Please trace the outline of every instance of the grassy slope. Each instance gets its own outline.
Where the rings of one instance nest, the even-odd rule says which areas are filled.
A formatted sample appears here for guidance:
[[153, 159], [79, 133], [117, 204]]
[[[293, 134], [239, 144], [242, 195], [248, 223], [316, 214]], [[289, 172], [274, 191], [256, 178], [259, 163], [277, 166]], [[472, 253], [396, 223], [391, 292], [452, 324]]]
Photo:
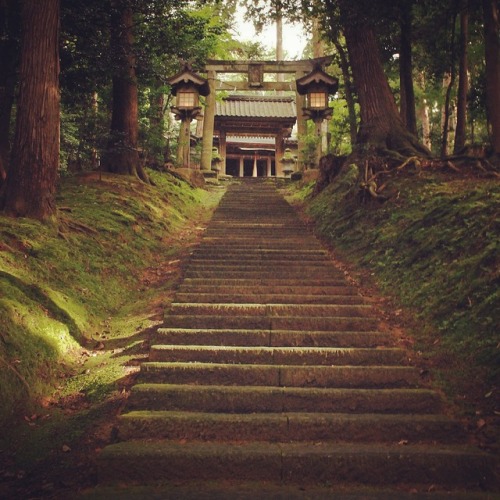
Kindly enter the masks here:
[[362, 205], [357, 197], [357, 168], [353, 165], [316, 197], [310, 198], [311, 185], [295, 193], [294, 198], [305, 201], [308, 214], [316, 221], [319, 234], [335, 247], [346, 260], [372, 272], [380, 288], [398, 304], [414, 311], [418, 319], [413, 332], [418, 348], [436, 369], [437, 376], [451, 396], [467, 395], [464, 411], [474, 413], [478, 407], [485, 407], [490, 416], [499, 411], [500, 323], [500, 231], [499, 222], [500, 188], [499, 181], [451, 178], [429, 173], [407, 173], [393, 180], [389, 188], [392, 193], [391, 200], [383, 204], [378, 202]]
[[[176, 263], [179, 251], [184, 251], [188, 240], [196, 237], [195, 221], [207, 216], [219, 195], [201, 190], [193, 190], [188, 185], [169, 176], [150, 172], [157, 186], [148, 186], [138, 181], [118, 176], [90, 174], [63, 180], [58, 199], [59, 214], [57, 227], [48, 227], [27, 219], [12, 219], [0, 216], [0, 365], [0, 420], [21, 414], [32, 415], [37, 404], [49, 396], [58, 386], [60, 397], [70, 397], [74, 393], [96, 401], [116, 386], [115, 382], [131, 371], [126, 365], [133, 357], [134, 334], [147, 328], [152, 322], [156, 302], [166, 299], [178, 274]], [[119, 363], [111, 362], [125, 347], [131, 351]], [[160, 287], [165, 290], [164, 299], [158, 298], [161, 294]]]

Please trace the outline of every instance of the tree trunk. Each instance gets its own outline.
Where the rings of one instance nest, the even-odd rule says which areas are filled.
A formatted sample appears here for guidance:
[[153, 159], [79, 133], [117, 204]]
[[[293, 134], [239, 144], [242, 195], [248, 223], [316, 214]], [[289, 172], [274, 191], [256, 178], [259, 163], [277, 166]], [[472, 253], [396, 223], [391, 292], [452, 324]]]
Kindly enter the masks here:
[[[422, 142], [424, 146], [430, 150], [432, 149], [431, 135], [431, 131], [429, 113], [429, 107], [427, 99], [423, 98], [419, 107], [418, 110], [419, 115], [422, 126]], [[417, 82], [421, 90], [423, 95], [426, 95], [426, 85], [425, 76], [423, 72], [419, 72], [418, 75]]]
[[344, 90], [348, 113], [349, 127], [352, 147], [355, 144], [357, 135], [357, 120], [354, 97], [352, 87], [353, 87], [349, 68], [349, 62], [343, 46], [337, 39], [333, 41], [339, 56], [340, 65], [344, 82]]
[[10, 148], [10, 130], [12, 110], [15, 97], [15, 91], [17, 79], [17, 71], [19, 60], [19, 49], [17, 40], [19, 36], [20, 24], [20, 11], [17, 1], [11, 0], [0, 0], [0, 188], [6, 179], [9, 164]]
[[412, 156], [416, 154], [429, 155], [429, 151], [421, 145], [416, 137], [407, 130], [402, 121], [383, 69], [378, 49], [377, 40], [372, 24], [359, 12], [356, 4], [347, 0], [340, 0], [340, 5], [345, 35], [354, 81], [357, 91], [360, 107], [361, 123], [357, 138], [357, 146], [371, 146], [381, 151], [392, 150], [406, 156]]
[[453, 74], [446, 73], [443, 78], [443, 87], [445, 95], [445, 99], [442, 108], [442, 112], [441, 129], [442, 133], [441, 138], [441, 156], [444, 157], [448, 155], [448, 144], [451, 112], [450, 108], [451, 104], [451, 91], [454, 83], [454, 79]]
[[500, 156], [500, 43], [499, 39], [500, 31], [500, 13], [497, 0], [483, 0], [483, 7], [485, 38], [486, 85], [487, 103], [488, 118], [491, 125], [491, 141], [494, 152]]
[[412, 46], [411, 47], [412, 37], [412, 25], [411, 8], [412, 0], [408, 3], [404, 3], [401, 8], [400, 12], [401, 16], [400, 23], [400, 55], [399, 59], [400, 81], [400, 112], [403, 122], [410, 133], [417, 136], [417, 127], [416, 116], [415, 97], [413, 83]]
[[468, 56], [467, 52], [468, 36], [468, 19], [469, 15], [468, 8], [468, 0], [461, 0], [460, 7], [460, 31], [459, 54], [459, 75], [457, 101], [457, 121], [455, 133], [454, 149], [454, 153], [457, 154], [465, 147], [466, 139], [466, 128], [468, 81]]
[[102, 167], [104, 171], [120, 174], [136, 176], [147, 181], [147, 177], [140, 164], [138, 148], [138, 97], [137, 82], [135, 70], [136, 63], [133, 48], [133, 13], [128, 0], [116, 0], [113, 4], [113, 14], [111, 24], [111, 52], [116, 63], [112, 80], [112, 116], [110, 132], [107, 148], [102, 161]]
[[449, 78], [447, 88], [446, 86], [445, 100], [443, 112], [442, 137], [441, 150], [441, 156], [443, 157], [448, 155], [448, 145], [451, 110], [451, 92], [454, 85], [456, 76], [455, 65], [455, 58], [456, 52], [455, 47], [456, 19], [458, 14], [459, 0], [455, 0], [454, 5], [454, 12], [452, 13], [450, 43], [450, 61], [449, 66], [450, 70], [447, 76]]
[[[165, 162], [164, 154], [165, 140], [165, 95], [160, 91], [161, 85], [161, 81], [155, 81], [154, 86], [149, 96], [149, 109], [148, 113], [149, 121], [149, 127], [148, 134], [149, 140], [145, 143], [149, 146], [145, 152], [145, 158], [147, 158], [148, 165], [152, 165], [158, 168], [162, 167]], [[160, 149], [162, 153], [160, 155]]]
[[24, 0], [22, 9], [21, 56], [19, 78], [20, 82], [15, 134], [12, 153], [12, 164], [8, 175], [3, 206], [6, 212], [12, 215], [29, 217], [44, 220], [52, 219], [56, 211], [55, 200], [56, 182], [59, 163], [60, 132], [59, 89], [59, 0]]

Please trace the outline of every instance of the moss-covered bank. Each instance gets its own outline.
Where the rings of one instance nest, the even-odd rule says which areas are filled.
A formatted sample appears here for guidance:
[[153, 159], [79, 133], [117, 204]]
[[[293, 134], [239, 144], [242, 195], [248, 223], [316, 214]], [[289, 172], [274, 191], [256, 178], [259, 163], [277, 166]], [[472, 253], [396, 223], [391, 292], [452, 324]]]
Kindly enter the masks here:
[[370, 270], [382, 290], [403, 306], [410, 308], [417, 313], [418, 325], [413, 332], [418, 342], [417, 347], [438, 367], [437, 374], [443, 376], [444, 386], [454, 397], [467, 393], [473, 412], [479, 398], [493, 412], [498, 411], [500, 352], [500, 183], [496, 180], [455, 178], [434, 172], [406, 172], [392, 179], [388, 189], [393, 194], [387, 202], [361, 203], [358, 194], [358, 172], [355, 164], [347, 168], [318, 196], [311, 198], [312, 185], [305, 186], [293, 194], [294, 200], [303, 200], [308, 214], [316, 221], [318, 233], [334, 246], [346, 260]]
[[[196, 221], [207, 217], [221, 195], [214, 192], [189, 188], [188, 184], [166, 174], [150, 172], [156, 186], [147, 185], [131, 178], [93, 173], [62, 179], [58, 199], [58, 226], [47, 226], [31, 220], [0, 217], [0, 421], [21, 413], [29, 416], [34, 407], [59, 388], [60, 394], [82, 393], [97, 398], [112, 387], [114, 382], [128, 374], [124, 363], [108, 363], [105, 358], [116, 355], [116, 349], [125, 345], [120, 339], [133, 339], [132, 334], [147, 327], [152, 311], [152, 300], [158, 300], [160, 286], [168, 293], [178, 276], [174, 269], [179, 252], [184, 249], [188, 240], [196, 237]], [[94, 368], [88, 358], [95, 358]]]

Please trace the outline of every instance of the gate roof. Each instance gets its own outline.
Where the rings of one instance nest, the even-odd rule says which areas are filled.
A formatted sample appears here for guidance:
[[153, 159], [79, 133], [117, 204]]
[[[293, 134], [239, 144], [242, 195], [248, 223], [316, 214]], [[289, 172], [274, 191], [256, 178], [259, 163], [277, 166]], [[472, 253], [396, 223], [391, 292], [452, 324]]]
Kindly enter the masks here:
[[297, 118], [297, 113], [294, 98], [289, 96], [261, 96], [239, 95], [231, 95], [216, 103], [215, 122], [214, 128], [217, 132], [224, 131], [229, 134], [236, 135], [275, 135], [279, 133], [289, 136]]

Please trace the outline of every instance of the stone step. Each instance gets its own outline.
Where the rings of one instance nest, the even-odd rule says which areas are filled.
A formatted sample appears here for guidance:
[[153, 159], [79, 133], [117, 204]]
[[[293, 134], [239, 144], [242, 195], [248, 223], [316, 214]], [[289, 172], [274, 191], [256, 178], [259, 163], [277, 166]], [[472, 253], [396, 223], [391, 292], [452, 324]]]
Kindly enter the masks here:
[[[291, 259], [303, 257], [306, 259], [323, 259], [328, 258], [328, 251], [317, 245], [309, 245], [309, 248], [298, 247], [290, 251], [290, 248], [272, 248], [260, 247], [253, 244], [239, 246], [237, 242], [225, 241], [221, 239], [217, 246], [204, 240], [194, 249], [191, 255], [196, 258], [222, 258], [226, 256], [232, 258], [244, 257], [253, 258], [280, 258], [284, 255], [288, 255]], [[220, 253], [223, 249], [227, 249], [227, 253]]]
[[195, 286], [222, 286], [243, 287], [248, 286], [253, 287], [258, 286], [272, 290], [276, 287], [295, 287], [302, 286], [316, 288], [341, 287], [346, 286], [346, 282], [344, 278], [327, 279], [321, 278], [314, 278], [309, 277], [306, 281], [296, 278], [280, 278], [258, 277], [248, 278], [244, 279], [240, 278], [230, 278], [226, 277], [218, 278], [213, 277], [209, 278], [192, 278], [184, 277], [183, 284], [184, 287]]
[[225, 364], [221, 361], [211, 363], [207, 362], [146, 362], [142, 364], [139, 379], [140, 383], [155, 383], [217, 385], [244, 385], [292, 387], [353, 388], [389, 388], [418, 387], [420, 383], [420, 378], [418, 370], [412, 367], [402, 366], [307, 366], [260, 364], [256, 366], [252, 364]]
[[193, 480], [196, 473], [196, 480], [232, 479], [265, 481], [330, 483], [341, 484], [399, 485], [404, 484], [415, 485], [419, 484], [448, 486], [453, 488], [482, 486], [486, 488], [494, 482], [491, 457], [468, 447], [450, 445], [430, 448], [425, 445], [406, 445], [371, 443], [366, 444], [296, 443], [274, 443], [254, 442], [244, 443], [212, 442], [208, 443], [164, 441], [155, 442], [138, 440], [119, 443], [106, 447], [100, 454], [97, 468], [100, 482], [104, 483], [137, 482], [163, 482], [169, 480]]
[[152, 344], [201, 345], [251, 346], [314, 347], [378, 347], [392, 345], [392, 338], [384, 333], [369, 331], [322, 332], [318, 331], [239, 330], [233, 329], [226, 330], [198, 329], [166, 328], [159, 328], [152, 337]]
[[[417, 367], [409, 366], [407, 355], [390, 333], [378, 331], [377, 311], [349, 283], [345, 273], [333, 265], [328, 253], [271, 184], [257, 180], [230, 185], [201, 241], [183, 267], [183, 281], [165, 315], [164, 325], [151, 336], [150, 360], [143, 363], [127, 402], [126, 413], [119, 417], [117, 437], [123, 441], [105, 448], [99, 455], [97, 467], [101, 484], [107, 482], [128, 486], [136, 482], [149, 487], [158, 483], [187, 484], [195, 499], [206, 493], [209, 483], [223, 488], [231, 482], [255, 481], [250, 497], [235, 489], [205, 498], [290, 498], [283, 485], [300, 485], [303, 498], [315, 498], [310, 487], [329, 484], [345, 498], [376, 498], [371, 494], [356, 496], [354, 488], [366, 485], [366, 491], [389, 491], [378, 498], [398, 500], [402, 491], [465, 491], [492, 488], [494, 472], [493, 457], [462, 445], [467, 439], [461, 424], [443, 416], [443, 402], [438, 392], [427, 388]], [[154, 498], [185, 498], [176, 490], [163, 497], [159, 489], [152, 493]], [[275, 495], [263, 496], [265, 483], [277, 485]], [[137, 498], [150, 497], [146, 489]]]
[[303, 317], [333, 317], [337, 316], [344, 317], [348, 317], [365, 318], [373, 316], [373, 308], [367, 304], [266, 304], [258, 303], [254, 304], [212, 303], [185, 303], [173, 302], [165, 311], [165, 315], [191, 315], [196, 316], [203, 315], [223, 317], [225, 316], [234, 317], [243, 316], [248, 317], [252, 316], [261, 317]]
[[314, 286], [286, 285], [239, 285], [235, 286], [230, 284], [226, 285], [222, 284], [196, 284], [191, 281], [181, 284], [178, 288], [179, 293], [199, 294], [208, 295], [218, 293], [229, 295], [243, 294], [248, 296], [251, 295], [257, 296], [261, 295], [270, 296], [302, 296], [306, 297], [317, 296], [331, 296], [335, 297], [342, 296], [352, 296], [361, 297], [355, 287], [343, 284], [339, 286]]
[[198, 291], [186, 293], [182, 292], [176, 293], [175, 297], [176, 303], [215, 303], [254, 304], [299, 304], [303, 305], [314, 304], [328, 304], [347, 305], [364, 304], [365, 300], [361, 296], [352, 294], [346, 295], [302, 295], [296, 294], [292, 295], [278, 294], [266, 294], [258, 290], [254, 290], [253, 293], [236, 293], [237, 287], [234, 293], [224, 293], [220, 291], [205, 293]]
[[243, 262], [250, 263], [260, 263], [264, 262], [271, 263], [281, 262], [290, 263], [322, 263], [328, 265], [332, 265], [325, 252], [295, 252], [269, 251], [265, 252], [261, 250], [241, 250], [237, 251], [233, 249], [228, 254], [220, 253], [219, 249], [211, 249], [211, 251], [206, 250], [202, 251], [198, 250], [192, 253], [188, 264], [202, 263], [207, 265], [223, 263], [230, 264], [239, 264]]
[[207, 247], [216, 249], [222, 252], [229, 252], [233, 249], [261, 250], [268, 251], [281, 251], [293, 253], [295, 248], [299, 248], [303, 251], [317, 251], [321, 250], [321, 246], [315, 241], [309, 241], [287, 238], [271, 240], [268, 238], [250, 237], [231, 238], [219, 236], [219, 237], [205, 235], [204, 242], [200, 249]]
[[194, 271], [206, 270], [235, 272], [236, 271], [253, 272], [257, 271], [262, 272], [267, 272], [277, 268], [286, 270], [290, 272], [297, 272], [297, 271], [314, 273], [321, 270], [326, 272], [330, 275], [337, 277], [344, 277], [343, 273], [328, 263], [323, 261], [292, 261], [284, 259], [271, 261], [269, 260], [251, 260], [247, 261], [243, 259], [238, 262], [231, 262], [221, 261], [217, 262], [211, 261], [207, 262], [202, 260], [192, 261], [188, 264], [187, 269]]
[[330, 280], [329, 284], [334, 280], [340, 280], [344, 278], [342, 274], [333, 269], [324, 269], [320, 268], [316, 269], [275, 267], [260, 269], [214, 269], [208, 268], [192, 269], [188, 267], [182, 275], [186, 278], [197, 278], [214, 279], [212, 278], [227, 279], [292, 279], [306, 281], [317, 279], [326, 280]]
[[253, 386], [208, 386], [173, 384], [137, 384], [132, 388], [128, 404], [131, 410], [170, 410], [237, 413], [284, 412], [391, 413], [412, 413], [429, 414], [438, 412], [441, 407], [441, 399], [435, 391], [424, 389], [364, 389], [310, 388]]
[[403, 446], [425, 442], [432, 443], [439, 437], [439, 443], [454, 444], [463, 443], [465, 432], [462, 426], [457, 422], [441, 415], [356, 414], [322, 413], [264, 413], [240, 414], [158, 411], [133, 411], [120, 416], [118, 425], [120, 440], [141, 439], [162, 439], [206, 441], [233, 441], [250, 440], [257, 435], [261, 441], [282, 443], [306, 441], [333, 442], [399, 443]]
[[179, 315], [167, 314], [163, 323], [163, 327], [206, 329], [237, 329], [280, 330], [325, 331], [329, 332], [352, 331], [373, 331], [377, 329], [378, 320], [373, 318], [351, 317], [325, 317], [321, 318], [313, 317], [279, 317], [239, 316], [189, 315]]
[[204, 346], [153, 345], [150, 351], [150, 361], [184, 362], [253, 364], [288, 365], [347, 366], [359, 366], [382, 365], [386, 366], [405, 365], [409, 362], [404, 350], [397, 348], [336, 348], [314, 347], [272, 347]]

